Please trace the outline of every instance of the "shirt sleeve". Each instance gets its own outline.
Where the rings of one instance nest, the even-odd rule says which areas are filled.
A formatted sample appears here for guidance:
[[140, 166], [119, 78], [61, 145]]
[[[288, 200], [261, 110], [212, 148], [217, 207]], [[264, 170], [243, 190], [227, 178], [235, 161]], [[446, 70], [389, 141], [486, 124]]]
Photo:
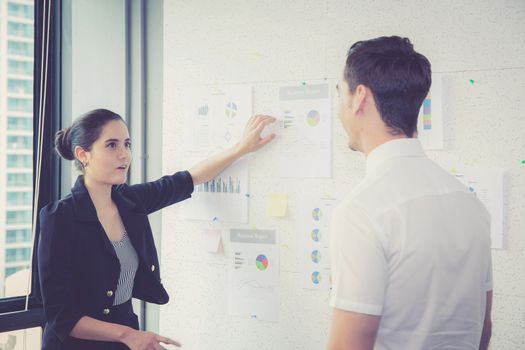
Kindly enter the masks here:
[[163, 176], [163, 177], [155, 181], [129, 186], [129, 190], [135, 195], [145, 209], [146, 213], [149, 214], [161, 209], [165, 207], [184, 200], [191, 197], [194, 187], [193, 180], [190, 173], [187, 171], [181, 171], [171, 175]]
[[364, 211], [357, 206], [346, 203], [334, 209], [330, 229], [331, 233], [330, 246], [331, 257], [332, 289], [330, 301], [330, 306], [340, 309], [370, 315], [382, 315], [387, 276], [387, 264], [383, 242], [373, 224]]
[[73, 263], [73, 226], [70, 219], [72, 215], [64, 203], [57, 202], [44, 207], [40, 212], [40, 230], [37, 259], [41, 292], [45, 315], [47, 324], [63, 343], [73, 328], [83, 315], [75, 306], [73, 287], [73, 276], [74, 272]]

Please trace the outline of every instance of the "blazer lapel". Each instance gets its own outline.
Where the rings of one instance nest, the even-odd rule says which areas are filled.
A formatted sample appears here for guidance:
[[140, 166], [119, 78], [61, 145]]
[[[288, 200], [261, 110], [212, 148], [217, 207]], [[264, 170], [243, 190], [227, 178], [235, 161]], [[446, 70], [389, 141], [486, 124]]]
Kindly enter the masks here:
[[77, 179], [71, 192], [75, 205], [75, 215], [77, 219], [86, 223], [86, 225], [92, 225], [96, 228], [94, 233], [102, 242], [106, 251], [116, 259], [118, 259], [112, 244], [111, 243], [98, 218], [94, 205], [84, 183], [84, 179], [81, 174]]
[[112, 196], [113, 200], [117, 206], [124, 226], [133, 245], [140, 257], [144, 257], [143, 248], [144, 247], [142, 230], [144, 229], [144, 214], [137, 211], [137, 204], [128, 199], [120, 192], [115, 190], [115, 187], [112, 192]]

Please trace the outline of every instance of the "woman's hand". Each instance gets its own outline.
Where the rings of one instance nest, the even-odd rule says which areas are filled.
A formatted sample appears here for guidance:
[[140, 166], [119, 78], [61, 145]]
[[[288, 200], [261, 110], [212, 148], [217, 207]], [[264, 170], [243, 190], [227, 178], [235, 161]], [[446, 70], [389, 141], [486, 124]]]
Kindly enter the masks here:
[[250, 118], [245, 128], [244, 134], [238, 145], [239, 152], [243, 155], [257, 150], [265, 145], [275, 138], [275, 134], [271, 134], [261, 139], [261, 133], [266, 126], [276, 121], [277, 120], [273, 117], [265, 115], [255, 115]]
[[189, 169], [195, 187], [214, 178], [226, 168], [241, 157], [249, 153], [257, 150], [265, 145], [275, 138], [275, 134], [269, 135], [261, 139], [261, 133], [264, 128], [276, 120], [274, 117], [263, 115], [257, 115], [250, 118], [245, 128], [244, 134], [239, 143], [234, 146], [200, 162]]
[[172, 344], [178, 347], [181, 347], [181, 344], [173, 340], [159, 335], [152, 332], [141, 331], [133, 329], [131, 329], [125, 333], [122, 338], [122, 342], [126, 345], [132, 350], [158, 350], [167, 349], [159, 343]]

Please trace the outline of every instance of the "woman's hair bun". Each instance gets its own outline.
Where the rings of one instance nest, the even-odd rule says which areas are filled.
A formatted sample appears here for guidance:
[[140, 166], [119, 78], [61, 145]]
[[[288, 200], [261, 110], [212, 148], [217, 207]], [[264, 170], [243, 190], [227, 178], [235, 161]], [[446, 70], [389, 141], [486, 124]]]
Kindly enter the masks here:
[[70, 160], [74, 160], [75, 158], [71, 148], [71, 140], [70, 133], [71, 129], [70, 127], [58, 131], [55, 135], [55, 149], [60, 156], [65, 159]]

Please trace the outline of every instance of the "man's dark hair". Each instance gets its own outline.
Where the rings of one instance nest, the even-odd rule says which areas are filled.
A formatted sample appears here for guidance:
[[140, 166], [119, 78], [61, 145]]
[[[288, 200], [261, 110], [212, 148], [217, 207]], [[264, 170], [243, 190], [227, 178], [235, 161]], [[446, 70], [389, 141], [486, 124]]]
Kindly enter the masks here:
[[351, 92], [354, 93], [358, 85], [362, 84], [371, 90], [381, 117], [384, 122], [390, 129], [391, 133], [395, 135], [402, 134], [412, 137], [417, 127], [418, 113], [423, 101], [427, 95], [431, 84], [431, 65], [427, 58], [414, 50], [412, 44], [409, 39], [396, 36], [382, 37], [354, 43], [348, 52], [344, 74]]

